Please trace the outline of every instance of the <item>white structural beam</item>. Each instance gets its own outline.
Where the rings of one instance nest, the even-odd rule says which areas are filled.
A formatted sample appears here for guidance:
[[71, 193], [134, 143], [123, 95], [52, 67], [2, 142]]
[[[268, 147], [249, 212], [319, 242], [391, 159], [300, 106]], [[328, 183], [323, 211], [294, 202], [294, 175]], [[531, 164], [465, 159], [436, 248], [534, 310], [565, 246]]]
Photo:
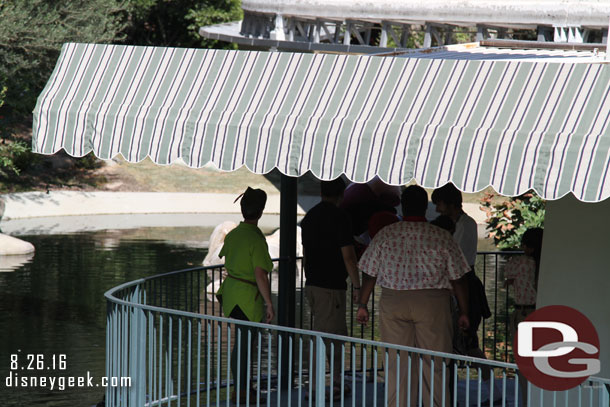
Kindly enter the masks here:
[[405, 19], [415, 21], [431, 21], [460, 24], [479, 23], [498, 27], [503, 24], [522, 25], [572, 26], [607, 27], [610, 16], [610, 2], [606, 0], [514, 0], [510, 1], [470, 0], [348, 0], [242, 0], [242, 7], [245, 11], [317, 18], [336, 18], [356, 20], [368, 19], [377, 21]]

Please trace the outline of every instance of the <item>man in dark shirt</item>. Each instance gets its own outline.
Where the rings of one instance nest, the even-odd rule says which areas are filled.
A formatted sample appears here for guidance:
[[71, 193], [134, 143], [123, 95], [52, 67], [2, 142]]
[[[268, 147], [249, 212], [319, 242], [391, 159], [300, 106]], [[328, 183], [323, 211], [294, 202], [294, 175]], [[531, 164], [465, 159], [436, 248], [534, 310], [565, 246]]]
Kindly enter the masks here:
[[[306, 294], [313, 316], [313, 330], [347, 336], [346, 313], [346, 279], [349, 274], [354, 290], [354, 303], [359, 301], [360, 284], [354, 247], [351, 223], [346, 212], [338, 207], [342, 200], [345, 184], [341, 177], [331, 181], [322, 181], [321, 186], [321, 202], [308, 212], [301, 223], [306, 283]], [[341, 342], [333, 341], [334, 347], [333, 397], [340, 396], [341, 350]], [[330, 341], [328, 345], [328, 355], [330, 355]]]

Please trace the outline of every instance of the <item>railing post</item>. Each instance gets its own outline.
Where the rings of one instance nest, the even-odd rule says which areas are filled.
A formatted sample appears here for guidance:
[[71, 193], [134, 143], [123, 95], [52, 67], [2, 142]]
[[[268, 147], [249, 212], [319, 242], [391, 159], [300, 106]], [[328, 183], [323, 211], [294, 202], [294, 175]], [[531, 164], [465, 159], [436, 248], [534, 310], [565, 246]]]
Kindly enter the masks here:
[[[139, 318], [138, 313], [138, 308], [130, 307], [131, 309], [127, 311], [129, 316], [128, 325], [129, 338], [128, 343], [128, 367], [127, 371], [129, 376], [133, 379], [137, 373], [138, 354], [140, 346], [138, 335]], [[138, 390], [137, 386], [132, 385], [128, 390], [128, 401], [126, 405], [130, 404], [137, 405], [139, 403], [137, 390]], [[136, 284], [129, 298], [131, 303], [138, 303], [139, 288]]]
[[[146, 399], [146, 371], [147, 373], [146, 364], [146, 347], [147, 319], [144, 310], [138, 308], [138, 320], [139, 318], [138, 327], [138, 360], [137, 383], [132, 377], [132, 385], [136, 385], [138, 387], [139, 403], [144, 403]], [[145, 304], [146, 298], [145, 290], [141, 290], [139, 299], [140, 303]]]
[[[129, 396], [129, 405], [141, 406], [145, 401], [145, 355], [146, 345], [145, 316], [143, 311], [136, 307], [131, 307], [126, 313], [129, 336], [128, 341], [128, 359], [129, 363], [127, 371], [122, 373], [127, 373], [133, 383], [128, 390]], [[130, 302], [134, 304], [142, 304], [142, 293], [141, 286], [137, 285], [134, 289], [130, 297]]]
[[326, 347], [323, 339], [320, 335], [316, 335], [316, 356], [315, 375], [316, 379], [315, 388], [315, 399], [316, 407], [325, 407], [325, 385], [326, 379], [325, 375], [326, 371]]
[[[112, 370], [114, 357], [112, 335], [114, 334], [113, 327], [113, 309], [114, 307], [112, 302], [107, 300], [107, 313], [106, 336], [106, 364], [105, 375], [110, 378]], [[112, 405], [112, 401], [111, 387], [107, 386], [105, 392], [105, 405], [109, 407]]]
[[[202, 349], [205, 354], [206, 368], [204, 372], [206, 388], [210, 389], [214, 382], [210, 378], [213, 366], [216, 366], [216, 404], [220, 404], [221, 366], [230, 365], [230, 348], [223, 349], [222, 331], [218, 328], [216, 341], [213, 327], [226, 323], [204, 315], [200, 319], [207, 321], [204, 338], [201, 321], [192, 327], [192, 322], [199, 319], [188, 314], [187, 339], [183, 346], [187, 349], [183, 365], [181, 357], [182, 331], [180, 312], [166, 312], [148, 309], [146, 305], [164, 305], [157, 302], [163, 291], [167, 291], [165, 303], [181, 309], [182, 303], [174, 301], [168, 295], [176, 294], [175, 290], [164, 287], [165, 278], [152, 278], [127, 284], [107, 292], [106, 373], [108, 377], [131, 377], [132, 388], [106, 388], [106, 407], [139, 406], [146, 402], [161, 403], [170, 405], [184, 394], [187, 404], [193, 399], [200, 400], [201, 367]], [[316, 393], [311, 402], [317, 406], [324, 406], [326, 395], [326, 356], [328, 351], [323, 335], [315, 332], [295, 332], [289, 329], [279, 331], [270, 329], [279, 335], [277, 349], [278, 355], [277, 370], [279, 392], [292, 382], [292, 377], [298, 380], [300, 396], [303, 372], [303, 337], [310, 338], [309, 346], [310, 382], [310, 389]], [[368, 365], [366, 346], [371, 346], [373, 350], [371, 366], [376, 368], [376, 347], [385, 344], [354, 338], [345, 341], [352, 350], [350, 359], [351, 381], [354, 397], [356, 392], [356, 348], [361, 345], [363, 379]], [[593, 401], [596, 406], [600, 399], [607, 403], [610, 387], [600, 387], [598, 392], [593, 393], [594, 386], [583, 396], [594, 395]], [[341, 388], [346, 382], [343, 369], [346, 359], [344, 352], [345, 345], [341, 345], [341, 366], [335, 366], [332, 361], [333, 348], [330, 349], [331, 371], [341, 369]], [[457, 406], [457, 367], [453, 365], [453, 403]], [[177, 358], [179, 363], [174, 365], [175, 335], [172, 323], [178, 318]], [[295, 277], [296, 267], [291, 267], [279, 277], [286, 283], [286, 277]], [[296, 314], [287, 312], [287, 307], [280, 302], [278, 310], [285, 319]], [[276, 374], [270, 358], [266, 361], [269, 376]], [[185, 369], [186, 383], [186, 393], [181, 393], [183, 380], [181, 369]], [[261, 352], [259, 332], [258, 377], [260, 382]], [[274, 355], [272, 342], [270, 333], [267, 354]], [[502, 397], [508, 392], [504, 376], [502, 384]], [[515, 398], [518, 399], [519, 382], [515, 380]], [[477, 401], [481, 399], [481, 384], [479, 379]], [[294, 339], [300, 341], [297, 349], [292, 346]], [[498, 367], [515, 369], [514, 365], [506, 366], [494, 364]], [[445, 381], [435, 380], [434, 389]], [[496, 261], [496, 275], [500, 270], [500, 264]], [[196, 283], [193, 290], [200, 291], [201, 287]], [[270, 394], [272, 381], [266, 383]], [[291, 290], [286, 290], [280, 295], [287, 296]], [[297, 363], [298, 371], [292, 369], [293, 363]], [[227, 369], [226, 383], [230, 382], [230, 377]], [[208, 389], [206, 398], [211, 399], [212, 395]], [[198, 300], [191, 294], [192, 303]], [[173, 379], [174, 375], [178, 375], [177, 384]], [[360, 394], [364, 397], [368, 393], [363, 390]], [[469, 370], [467, 366], [465, 375], [469, 377]], [[169, 278], [175, 278], [174, 273], [170, 273]], [[241, 352], [251, 352], [242, 347]], [[290, 264], [284, 256], [284, 264]], [[407, 395], [415, 399], [417, 394]], [[456, 360], [467, 360], [456, 356]], [[113, 299], [122, 300], [116, 304]], [[492, 395], [497, 391], [492, 387]], [[407, 361], [410, 373], [411, 364]], [[254, 380], [253, 376], [245, 379]]]

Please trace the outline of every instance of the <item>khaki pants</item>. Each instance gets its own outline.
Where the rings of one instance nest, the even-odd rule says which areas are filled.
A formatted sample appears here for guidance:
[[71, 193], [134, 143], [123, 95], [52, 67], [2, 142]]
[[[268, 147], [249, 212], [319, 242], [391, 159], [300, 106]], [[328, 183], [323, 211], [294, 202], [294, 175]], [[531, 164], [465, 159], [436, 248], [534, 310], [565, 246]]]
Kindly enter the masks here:
[[[313, 330], [328, 333], [340, 335], [347, 335], [346, 312], [346, 290], [336, 289], [330, 289], [313, 286], [305, 286], [306, 296], [313, 315]], [[334, 367], [332, 374], [334, 383], [340, 383], [340, 377], [342, 368], [341, 363], [342, 357], [341, 352], [343, 341], [335, 341], [325, 340], [327, 358], [330, 358], [331, 352], [331, 342], [334, 346], [333, 361]], [[310, 374], [312, 384], [315, 384], [315, 355], [314, 358], [314, 366], [311, 367]]]
[[[383, 288], [379, 308], [381, 341], [390, 343], [449, 353], [452, 353], [452, 321], [450, 311], [450, 294], [448, 290], [394, 290]], [[427, 356], [422, 356], [422, 397], [423, 405], [430, 406], [430, 389], [433, 382], [433, 394], [434, 406], [449, 406], [449, 398], [448, 375], [446, 375], [445, 392], [445, 401], [442, 400], [442, 379], [443, 361], [439, 358], [434, 358], [434, 375], [431, 375], [431, 358]], [[398, 386], [400, 390], [399, 398], [400, 406], [407, 406], [407, 395], [409, 370], [408, 361], [408, 351], [400, 353]], [[397, 376], [397, 352], [389, 352], [387, 381], [388, 385], [388, 406], [395, 406], [397, 394], [396, 388]], [[419, 372], [419, 354], [411, 354], [411, 361], [410, 406], [418, 406]]]

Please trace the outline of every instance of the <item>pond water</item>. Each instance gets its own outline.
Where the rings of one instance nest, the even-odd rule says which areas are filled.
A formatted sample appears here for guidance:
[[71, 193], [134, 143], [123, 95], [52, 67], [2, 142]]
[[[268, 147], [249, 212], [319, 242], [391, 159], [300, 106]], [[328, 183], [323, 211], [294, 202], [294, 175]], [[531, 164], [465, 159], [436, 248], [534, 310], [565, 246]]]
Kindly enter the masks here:
[[[105, 231], [60, 235], [23, 235], [18, 237], [34, 244], [37, 250], [31, 261], [10, 272], [0, 272], [0, 380], [0, 405], [8, 407], [26, 406], [73, 407], [94, 405], [102, 400], [103, 388], [80, 388], [61, 391], [38, 388], [6, 388], [6, 381], [11, 365], [11, 355], [20, 355], [19, 368], [15, 373], [25, 376], [84, 376], [103, 377], [105, 370], [105, 344], [106, 302], [103, 295], [106, 290], [125, 282], [163, 272], [200, 265], [206, 253], [201, 243], [212, 230], [204, 228], [152, 228], [126, 231]], [[47, 364], [42, 371], [27, 370], [27, 354], [42, 355]], [[66, 354], [66, 370], [52, 370], [52, 357]]]

